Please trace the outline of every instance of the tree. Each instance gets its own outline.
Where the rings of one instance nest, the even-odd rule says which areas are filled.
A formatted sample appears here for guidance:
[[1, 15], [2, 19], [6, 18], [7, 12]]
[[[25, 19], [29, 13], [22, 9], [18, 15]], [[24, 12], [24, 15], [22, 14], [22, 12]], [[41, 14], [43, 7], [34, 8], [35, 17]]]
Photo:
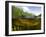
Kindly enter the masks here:
[[23, 10], [15, 6], [12, 6], [12, 13], [13, 17], [17, 16], [21, 16], [23, 11]]
[[12, 17], [16, 18], [14, 17], [19, 16], [32, 16], [33, 14], [32, 13], [24, 12], [22, 8], [20, 7], [12, 6]]

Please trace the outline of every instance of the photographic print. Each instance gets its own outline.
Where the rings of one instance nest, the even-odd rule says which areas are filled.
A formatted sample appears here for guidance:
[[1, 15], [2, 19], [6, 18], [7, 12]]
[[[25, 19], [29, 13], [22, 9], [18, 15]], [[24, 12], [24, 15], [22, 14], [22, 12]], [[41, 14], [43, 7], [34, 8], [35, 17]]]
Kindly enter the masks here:
[[37, 30], [41, 29], [41, 7], [33, 6], [20, 6], [17, 4], [15, 4], [19, 6], [12, 6], [12, 29], [13, 31], [26, 30]]
[[[45, 16], [44, 12], [45, 13], [44, 9], [45, 11], [44, 7], [44, 3], [35, 3], [31, 2], [33, 3], [29, 2], [16, 2], [18, 1], [14, 2], [15, 1], [11, 2], [8, 2], [7, 0], [6, 6], [7, 4], [6, 8], [8, 9], [5, 11], [9, 13], [7, 13], [9, 18], [7, 21], [8, 23], [9, 24], [5, 25], [9, 27], [5, 28], [9, 30], [7, 31], [6, 29], [6, 33], [7, 32], [9, 32], [5, 34], [9, 35], [13, 35], [11, 34], [16, 35], [16, 34], [18, 35], [21, 34], [19, 35], [24, 34], [35, 34], [40, 33], [38, 34], [43, 33], [44, 33], [44, 25], [45, 27], [44, 22], [44, 14]], [[8, 21], [8, 20], [9, 20], [10, 21]]]

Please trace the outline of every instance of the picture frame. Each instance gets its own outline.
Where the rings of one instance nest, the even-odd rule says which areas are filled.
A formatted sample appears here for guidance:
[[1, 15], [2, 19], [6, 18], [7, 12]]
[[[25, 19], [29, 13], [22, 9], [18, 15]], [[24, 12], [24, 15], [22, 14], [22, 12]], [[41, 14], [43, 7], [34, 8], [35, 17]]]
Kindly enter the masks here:
[[[5, 36], [34, 35], [34, 34], [45, 34], [45, 3], [41, 3], [40, 2], [38, 3], [39, 2], [5, 1]], [[12, 23], [13, 21], [12, 21], [13, 17], [15, 18], [14, 16], [11, 16], [14, 15], [12, 12], [15, 11], [13, 10], [12, 6], [15, 6], [16, 5], [17, 7], [20, 7], [23, 8], [24, 10], [28, 12], [29, 10], [28, 9], [30, 9], [31, 12], [34, 9], [35, 12], [39, 12], [38, 14], [36, 13], [37, 16], [40, 12], [39, 11], [40, 11], [41, 8], [41, 19], [42, 19], [40, 23], [40, 25], [41, 25], [39, 29], [35, 30], [34, 28], [33, 30], [30, 30], [31, 28], [29, 29], [26, 26], [27, 30], [24, 30], [24, 28], [23, 29], [20, 29], [20, 32], [19, 29], [16, 30], [14, 29], [12, 30], [12, 27], [13, 25], [12, 25], [13, 23]], [[28, 16], [28, 14], [26, 15], [26, 12], [24, 16]], [[18, 15], [15, 14], [15, 16], [18, 16], [19, 14], [17, 13]], [[35, 5], [36, 7], [34, 7]], [[38, 6], [39, 8], [37, 8]], [[36, 8], [36, 11], [35, 8]], [[34, 27], [35, 28], [36, 26]], [[31, 6], [29, 7], [29, 6]], [[39, 9], [37, 10], [37, 9]], [[24, 20], [22, 19], [22, 20]], [[23, 22], [21, 21], [21, 22]], [[26, 23], [28, 23], [26, 22]], [[26, 24], [26, 25], [28, 25]], [[28, 7], [27, 6], [28, 6]], [[33, 6], [33, 7], [32, 6]], [[15, 7], [14, 8], [15, 8]], [[31, 8], [31, 9], [30, 8]], [[11, 10], [12, 9], [12, 10]], [[27, 10], [26, 9], [27, 9]], [[20, 10], [19, 10], [20, 11]], [[35, 14], [35, 13], [34, 13]], [[21, 15], [20, 15], [21, 16]], [[30, 15], [29, 16], [30, 16]], [[22, 17], [23, 18], [23, 17]], [[29, 17], [28, 17], [29, 18]], [[36, 18], [35, 18], [36, 19]], [[18, 20], [18, 19], [17, 20]], [[25, 22], [24, 22], [25, 23]], [[17, 23], [18, 24], [18, 23]], [[41, 29], [40, 28], [41, 28]], [[18, 31], [17, 31], [18, 30]], [[22, 31], [23, 30], [23, 31]]]

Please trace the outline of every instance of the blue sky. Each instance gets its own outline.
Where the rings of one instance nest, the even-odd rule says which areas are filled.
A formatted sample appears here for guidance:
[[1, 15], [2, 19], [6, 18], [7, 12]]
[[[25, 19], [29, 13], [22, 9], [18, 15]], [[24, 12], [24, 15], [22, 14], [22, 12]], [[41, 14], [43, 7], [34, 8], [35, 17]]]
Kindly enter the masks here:
[[24, 10], [23, 11], [30, 13], [32, 13], [36, 15], [36, 16], [40, 14], [41, 12], [41, 7], [33, 6], [28, 6], [22, 7], [24, 6], [20, 7]]
[[39, 12], [41, 11], [41, 7], [34, 6], [31, 6], [27, 7], [27, 8], [32, 11]]
[[35, 5], [31, 4], [26, 4], [16, 3], [15, 6], [22, 8], [24, 12], [25, 11], [26, 12], [35, 14], [36, 16], [40, 14], [41, 14], [42, 10], [42, 7], [39, 5], [37, 5], [33, 4]]
[[32, 13], [33, 14], [37, 16], [40, 14], [41, 14], [41, 7], [39, 6], [16, 6], [22, 8], [24, 12]]

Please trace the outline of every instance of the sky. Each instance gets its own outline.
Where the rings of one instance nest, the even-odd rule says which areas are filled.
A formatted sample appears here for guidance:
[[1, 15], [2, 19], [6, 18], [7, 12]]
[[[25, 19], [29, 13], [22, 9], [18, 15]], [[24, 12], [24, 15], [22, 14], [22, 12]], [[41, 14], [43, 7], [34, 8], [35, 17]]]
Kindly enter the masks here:
[[35, 14], [37, 17], [41, 12], [41, 6], [37, 5], [39, 6], [28, 6], [32, 4], [28, 4], [27, 6], [23, 4], [19, 4], [21, 3], [17, 4], [16, 5], [16, 6], [22, 8], [24, 12], [25, 11], [26, 12]]
[[41, 12], [41, 7], [32, 6], [28, 6], [26, 7], [22, 7], [23, 11], [30, 13], [32, 13], [36, 15], [39, 15]]

